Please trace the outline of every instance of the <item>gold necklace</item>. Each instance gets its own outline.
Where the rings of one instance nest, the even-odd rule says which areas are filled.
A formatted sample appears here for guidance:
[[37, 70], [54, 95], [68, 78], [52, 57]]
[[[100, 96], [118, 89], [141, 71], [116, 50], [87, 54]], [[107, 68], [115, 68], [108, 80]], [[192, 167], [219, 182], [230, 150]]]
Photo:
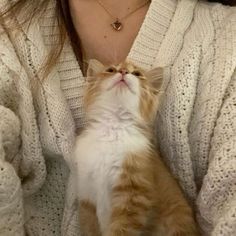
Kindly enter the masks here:
[[147, 0], [142, 4], [138, 6], [133, 10], [127, 14], [120, 18], [116, 17], [114, 17], [111, 13], [100, 0], [96, 0], [97, 2], [108, 14], [109, 15], [114, 19], [116, 20], [114, 21], [110, 24], [112, 28], [116, 31], [121, 31], [123, 28], [124, 27], [122, 21], [124, 20], [131, 15], [137, 11], [141, 8], [148, 4], [150, 1], [151, 0]]

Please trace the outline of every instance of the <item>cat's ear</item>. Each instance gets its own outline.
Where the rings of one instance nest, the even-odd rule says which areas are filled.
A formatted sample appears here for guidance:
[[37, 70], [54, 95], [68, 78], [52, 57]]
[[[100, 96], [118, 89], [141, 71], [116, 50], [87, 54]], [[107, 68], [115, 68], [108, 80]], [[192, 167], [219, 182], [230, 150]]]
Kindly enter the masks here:
[[146, 71], [146, 76], [150, 82], [153, 88], [158, 91], [159, 89], [160, 91], [161, 86], [162, 86], [164, 70], [162, 67], [156, 67], [158, 68], [154, 68], [147, 72]]
[[89, 60], [87, 72], [87, 77], [92, 77], [99, 73], [103, 71], [105, 67], [101, 62], [95, 59], [90, 59], [92, 60]]

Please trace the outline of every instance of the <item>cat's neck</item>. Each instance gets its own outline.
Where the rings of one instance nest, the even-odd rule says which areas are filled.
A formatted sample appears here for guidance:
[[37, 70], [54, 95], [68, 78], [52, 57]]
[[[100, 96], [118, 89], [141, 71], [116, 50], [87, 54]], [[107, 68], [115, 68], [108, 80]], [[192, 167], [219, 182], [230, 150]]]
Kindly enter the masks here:
[[135, 124], [137, 119], [132, 113], [127, 110], [126, 110], [121, 107], [116, 107], [118, 108], [107, 108], [97, 109], [92, 111], [91, 110], [89, 115], [88, 113], [88, 123], [89, 125], [98, 126], [106, 126], [110, 127], [119, 125], [123, 127], [127, 125], [131, 126]]
[[88, 123], [87, 129], [90, 129], [89, 130], [97, 133], [99, 137], [100, 137], [111, 140], [122, 138], [122, 136], [130, 134], [130, 135], [134, 135], [138, 133], [140, 133], [138, 118], [136, 117], [130, 112], [120, 107], [115, 108], [117, 109], [103, 109], [101, 110], [97, 109], [89, 114], [87, 125]]

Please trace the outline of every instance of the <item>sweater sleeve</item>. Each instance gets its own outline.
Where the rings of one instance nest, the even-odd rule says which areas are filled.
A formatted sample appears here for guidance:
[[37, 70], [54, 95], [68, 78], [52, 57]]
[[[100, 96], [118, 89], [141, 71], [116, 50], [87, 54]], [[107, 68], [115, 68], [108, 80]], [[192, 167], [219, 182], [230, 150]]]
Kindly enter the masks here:
[[209, 166], [207, 174], [204, 179], [203, 185], [198, 198], [198, 205], [201, 215], [209, 224], [213, 226], [212, 235], [216, 236], [220, 235], [225, 236], [233, 236], [236, 232], [236, 74], [235, 72], [227, 91], [223, 105], [220, 111], [214, 132], [210, 154]]
[[0, 235], [14, 236], [17, 235], [24, 235], [23, 224], [23, 206], [21, 182], [18, 176], [17, 176], [15, 168], [13, 167], [14, 161], [18, 162], [19, 161], [17, 157], [19, 152], [20, 138], [20, 122], [18, 118], [13, 111], [8, 106], [13, 94], [8, 93], [8, 96], [6, 96], [6, 91], [9, 87], [11, 82], [9, 75], [5, 73], [5, 69], [3, 65], [0, 60]]
[[20, 134], [20, 120], [17, 114], [17, 110], [18, 98], [15, 86], [14, 85], [14, 78], [9, 69], [5, 64], [2, 59], [5, 55], [3, 48], [5, 47], [8, 51], [13, 50], [9, 45], [7, 41], [7, 36], [3, 34], [2, 28], [0, 26], [0, 235], [9, 236], [24, 236], [24, 225], [23, 194], [20, 177], [17, 174], [17, 170], [21, 161], [20, 148], [21, 143]]
[[[232, 236], [236, 235], [236, 40], [236, 26], [236, 20], [235, 8], [227, 21], [222, 21], [222, 29], [216, 37], [216, 45], [215, 54], [216, 56], [214, 64], [218, 69], [221, 64], [220, 74], [214, 75], [217, 79], [224, 79], [228, 82], [226, 87], [219, 111], [211, 141], [211, 146], [209, 156], [208, 170], [206, 175], [204, 178], [202, 187], [199, 194], [197, 202], [201, 217], [205, 220], [206, 229], [205, 230], [213, 236]], [[219, 53], [224, 51], [228, 53]], [[226, 55], [225, 58], [221, 55]]]

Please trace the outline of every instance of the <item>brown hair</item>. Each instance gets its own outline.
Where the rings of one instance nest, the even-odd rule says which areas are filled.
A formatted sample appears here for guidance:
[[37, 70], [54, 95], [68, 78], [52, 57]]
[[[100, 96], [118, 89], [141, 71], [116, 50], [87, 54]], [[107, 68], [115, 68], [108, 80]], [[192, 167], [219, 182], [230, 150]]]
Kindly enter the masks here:
[[221, 3], [225, 5], [234, 6], [236, 6], [236, 0], [207, 0], [210, 2], [217, 2]]
[[[69, 36], [70, 41], [78, 62], [81, 68], [83, 68], [83, 56], [81, 46], [81, 42], [79, 37], [74, 27], [70, 13], [68, 0], [56, 0], [55, 19], [59, 26], [59, 33], [60, 37], [58, 39], [60, 47], [56, 47], [52, 49], [48, 57], [45, 69], [47, 71], [49, 71], [58, 58], [62, 50], [66, 37]], [[17, 0], [16, 2], [3, 12], [0, 8], [0, 24], [4, 22], [4, 20], [18, 14], [24, 10], [25, 18], [24, 23], [30, 23], [33, 19], [36, 14], [42, 14], [48, 6], [49, 0], [40, 0], [36, 1], [24, 0]], [[225, 4], [225, 5], [236, 6], [236, 0], [208, 0], [211, 2], [219, 2]], [[13, 27], [8, 25], [6, 29], [10, 31]]]

